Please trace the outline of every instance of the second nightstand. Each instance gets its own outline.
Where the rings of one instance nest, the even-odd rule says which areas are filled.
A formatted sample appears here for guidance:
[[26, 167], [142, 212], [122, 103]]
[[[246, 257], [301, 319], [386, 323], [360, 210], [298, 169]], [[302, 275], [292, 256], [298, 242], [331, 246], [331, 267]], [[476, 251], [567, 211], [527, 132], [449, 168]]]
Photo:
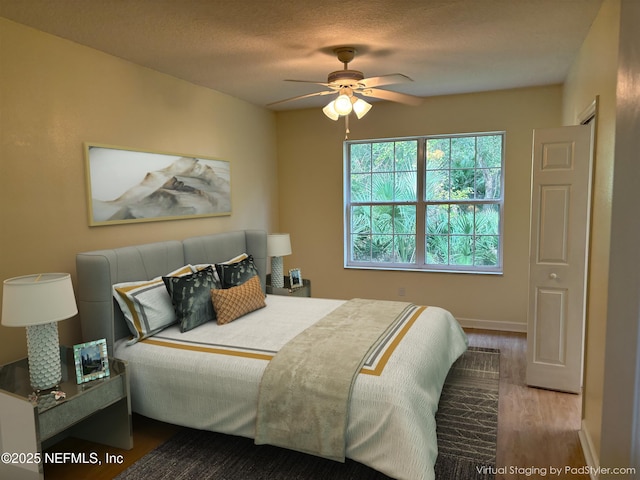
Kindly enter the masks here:
[[290, 296], [307, 297], [311, 297], [311, 282], [307, 279], [303, 279], [303, 286], [292, 289], [290, 286], [290, 276], [284, 276], [284, 288], [280, 288], [272, 287], [271, 280], [271, 274], [267, 274], [266, 283], [266, 293], [268, 294]]

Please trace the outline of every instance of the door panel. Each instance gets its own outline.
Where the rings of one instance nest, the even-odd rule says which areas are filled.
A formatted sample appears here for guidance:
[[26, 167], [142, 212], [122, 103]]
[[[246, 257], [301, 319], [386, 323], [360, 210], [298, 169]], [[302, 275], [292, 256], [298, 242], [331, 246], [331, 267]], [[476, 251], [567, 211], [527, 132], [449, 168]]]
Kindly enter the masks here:
[[586, 125], [535, 130], [533, 149], [529, 292], [528, 342], [527, 353], [527, 385], [577, 393], [581, 392], [583, 357], [585, 307], [591, 175], [591, 127]]
[[546, 263], [550, 264], [567, 263], [567, 242], [569, 234], [568, 229], [568, 223], [570, 199], [571, 194], [569, 185], [540, 186], [540, 203], [539, 207], [540, 216], [539, 225], [538, 256], [537, 263]]
[[537, 338], [535, 340], [534, 362], [558, 365], [566, 365], [566, 342], [567, 318], [566, 314], [567, 306], [567, 291], [564, 289], [538, 288], [536, 291], [536, 297], [535, 306], [538, 323], [536, 331]]

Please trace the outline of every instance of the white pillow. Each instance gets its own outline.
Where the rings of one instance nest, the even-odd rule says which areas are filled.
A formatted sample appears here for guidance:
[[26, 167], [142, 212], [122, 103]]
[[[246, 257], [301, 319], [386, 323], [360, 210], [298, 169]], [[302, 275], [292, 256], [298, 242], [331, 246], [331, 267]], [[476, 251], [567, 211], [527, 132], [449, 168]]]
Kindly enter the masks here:
[[[128, 344], [132, 344], [155, 334], [177, 321], [174, 309], [171, 300], [161, 276], [148, 281], [126, 282], [113, 285], [113, 294], [121, 309], [133, 338]], [[192, 274], [193, 270], [192, 265], [186, 265], [164, 276], [182, 276]]]

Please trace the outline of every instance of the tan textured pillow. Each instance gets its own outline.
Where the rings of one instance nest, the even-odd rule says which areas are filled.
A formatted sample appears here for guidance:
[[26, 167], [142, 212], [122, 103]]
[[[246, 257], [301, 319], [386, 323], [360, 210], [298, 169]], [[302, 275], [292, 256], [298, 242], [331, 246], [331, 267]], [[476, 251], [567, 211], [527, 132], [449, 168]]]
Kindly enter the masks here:
[[254, 276], [241, 285], [225, 289], [212, 289], [211, 294], [213, 306], [216, 313], [217, 321], [218, 325], [224, 325], [248, 313], [266, 306], [265, 299], [258, 276]]

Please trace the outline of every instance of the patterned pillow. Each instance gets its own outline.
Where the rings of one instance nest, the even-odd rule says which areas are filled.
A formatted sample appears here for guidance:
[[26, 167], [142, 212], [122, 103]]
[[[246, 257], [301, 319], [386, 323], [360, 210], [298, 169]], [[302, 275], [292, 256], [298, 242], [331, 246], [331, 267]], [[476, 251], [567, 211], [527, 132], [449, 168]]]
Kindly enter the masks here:
[[173, 305], [177, 319], [180, 323], [181, 332], [185, 332], [216, 318], [214, 310], [210, 300], [210, 291], [214, 288], [220, 288], [220, 283], [216, 278], [212, 267], [207, 267], [202, 270], [192, 274], [180, 277], [163, 277], [165, 284]]
[[264, 294], [262, 290], [260, 281], [258, 276], [254, 276], [241, 285], [224, 289], [211, 289], [211, 301], [216, 312], [217, 322], [220, 326], [226, 324], [246, 314], [266, 306]]
[[[113, 285], [113, 294], [121, 309], [133, 338], [130, 343], [134, 343], [157, 333], [177, 321], [174, 309], [161, 276], [148, 281], [128, 282]], [[192, 274], [192, 269], [189, 264], [166, 275], [176, 277]]]
[[[217, 279], [220, 280], [216, 269], [215, 264], [195, 264], [197, 265], [192, 265], [193, 271], [196, 272], [204, 269], [210, 266], [214, 269], [214, 273]], [[239, 262], [248, 258], [248, 254], [243, 253], [226, 261], [220, 264], [230, 264]]]
[[253, 261], [253, 258], [250, 254], [248, 257], [238, 262], [228, 264], [226, 263], [215, 265], [218, 275], [222, 284], [223, 289], [241, 285], [249, 279], [258, 275], [258, 272]]

